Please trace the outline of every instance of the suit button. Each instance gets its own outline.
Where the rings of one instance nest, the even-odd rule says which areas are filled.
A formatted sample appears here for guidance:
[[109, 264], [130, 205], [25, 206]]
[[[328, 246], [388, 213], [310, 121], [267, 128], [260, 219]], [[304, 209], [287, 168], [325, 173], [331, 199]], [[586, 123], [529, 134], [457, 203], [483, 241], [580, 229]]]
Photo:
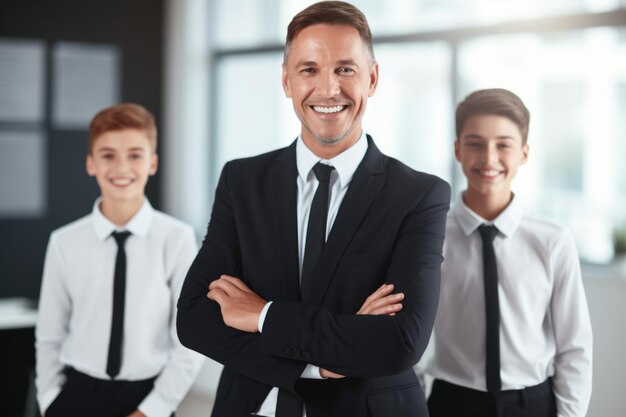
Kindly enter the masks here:
[[304, 350], [303, 352], [302, 350], [302, 355], [303, 359], [307, 360], [307, 361], [311, 359], [312, 357], [312, 353], [310, 351]]
[[251, 412], [256, 411], [256, 410], [258, 407], [258, 401], [254, 399], [249, 399], [246, 404], [247, 409]]

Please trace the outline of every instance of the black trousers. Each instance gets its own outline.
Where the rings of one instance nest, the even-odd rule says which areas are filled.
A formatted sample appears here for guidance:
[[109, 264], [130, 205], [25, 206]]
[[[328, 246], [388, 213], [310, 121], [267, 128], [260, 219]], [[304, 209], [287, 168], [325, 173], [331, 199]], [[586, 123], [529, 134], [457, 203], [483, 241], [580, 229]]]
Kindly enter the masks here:
[[428, 402], [430, 417], [556, 417], [556, 403], [550, 379], [538, 385], [519, 390], [502, 391], [496, 395], [456, 385], [440, 380], [435, 380]]
[[155, 378], [137, 381], [114, 381], [97, 379], [70, 368], [65, 371], [67, 378], [61, 392], [49, 407], [44, 417], [126, 417], [135, 411], [143, 399], [149, 394], [153, 387]]

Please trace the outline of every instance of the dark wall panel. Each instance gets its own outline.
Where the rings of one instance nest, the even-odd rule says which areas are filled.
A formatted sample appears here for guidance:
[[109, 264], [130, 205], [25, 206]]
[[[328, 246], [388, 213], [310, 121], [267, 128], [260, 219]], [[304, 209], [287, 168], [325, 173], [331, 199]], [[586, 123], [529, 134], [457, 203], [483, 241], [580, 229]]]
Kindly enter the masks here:
[[[98, 192], [96, 181], [85, 173], [85, 166], [87, 131], [78, 130], [56, 130], [50, 122], [51, 108], [51, 48], [57, 42], [66, 41], [117, 45], [121, 52], [121, 100], [141, 103], [154, 113], [160, 128], [162, 101], [164, 0], [109, 0], [105, 1], [41, 0], [2, 1], [0, 3], [0, 37], [11, 39], [34, 39], [44, 41], [47, 49], [46, 116], [42, 128], [46, 135], [47, 211], [41, 218], [0, 218], [0, 298], [6, 297], [23, 296], [35, 299], [38, 297], [45, 250], [50, 232], [60, 226], [89, 213]], [[155, 207], [160, 207], [159, 174], [148, 181], [147, 196]], [[160, 144], [160, 154], [164, 151]]]

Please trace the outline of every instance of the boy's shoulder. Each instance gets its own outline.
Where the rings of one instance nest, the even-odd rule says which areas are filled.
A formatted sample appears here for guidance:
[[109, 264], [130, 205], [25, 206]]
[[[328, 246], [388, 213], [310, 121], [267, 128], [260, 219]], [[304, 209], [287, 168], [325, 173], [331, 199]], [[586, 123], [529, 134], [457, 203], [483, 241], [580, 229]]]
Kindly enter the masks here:
[[81, 236], [91, 227], [91, 220], [92, 214], [89, 214], [82, 217], [64, 225], [52, 231], [51, 235], [51, 239], [57, 240], [62, 242], [67, 241], [72, 241]]
[[519, 226], [523, 226], [545, 237], [551, 236], [558, 237], [567, 234], [567, 229], [548, 216], [527, 208], [524, 209]]
[[153, 215], [151, 229], [152, 230], [158, 233], [164, 233], [168, 235], [182, 235], [189, 234], [194, 235], [194, 230], [190, 225], [170, 215], [155, 209], [153, 209]]

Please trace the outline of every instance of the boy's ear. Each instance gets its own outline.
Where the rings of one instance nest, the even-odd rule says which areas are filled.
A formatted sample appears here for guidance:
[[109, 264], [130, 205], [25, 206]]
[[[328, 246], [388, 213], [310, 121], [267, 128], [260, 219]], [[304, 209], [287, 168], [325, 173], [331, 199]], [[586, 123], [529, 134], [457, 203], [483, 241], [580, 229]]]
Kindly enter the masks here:
[[522, 163], [523, 164], [525, 164], [527, 162], [529, 150], [529, 146], [528, 144], [524, 144], [522, 147], [523, 156]]
[[93, 176], [92, 177], [96, 175], [94, 165], [93, 159], [91, 153], [89, 153], [86, 158], [86, 170], [89, 176]]
[[456, 139], [454, 143], [454, 151], [455, 159], [460, 162], [461, 161], [460, 156], [460, 143], [458, 139]]
[[158, 155], [155, 153], [153, 153], [151, 157], [149, 175], [152, 176], [157, 172], [158, 166]]

